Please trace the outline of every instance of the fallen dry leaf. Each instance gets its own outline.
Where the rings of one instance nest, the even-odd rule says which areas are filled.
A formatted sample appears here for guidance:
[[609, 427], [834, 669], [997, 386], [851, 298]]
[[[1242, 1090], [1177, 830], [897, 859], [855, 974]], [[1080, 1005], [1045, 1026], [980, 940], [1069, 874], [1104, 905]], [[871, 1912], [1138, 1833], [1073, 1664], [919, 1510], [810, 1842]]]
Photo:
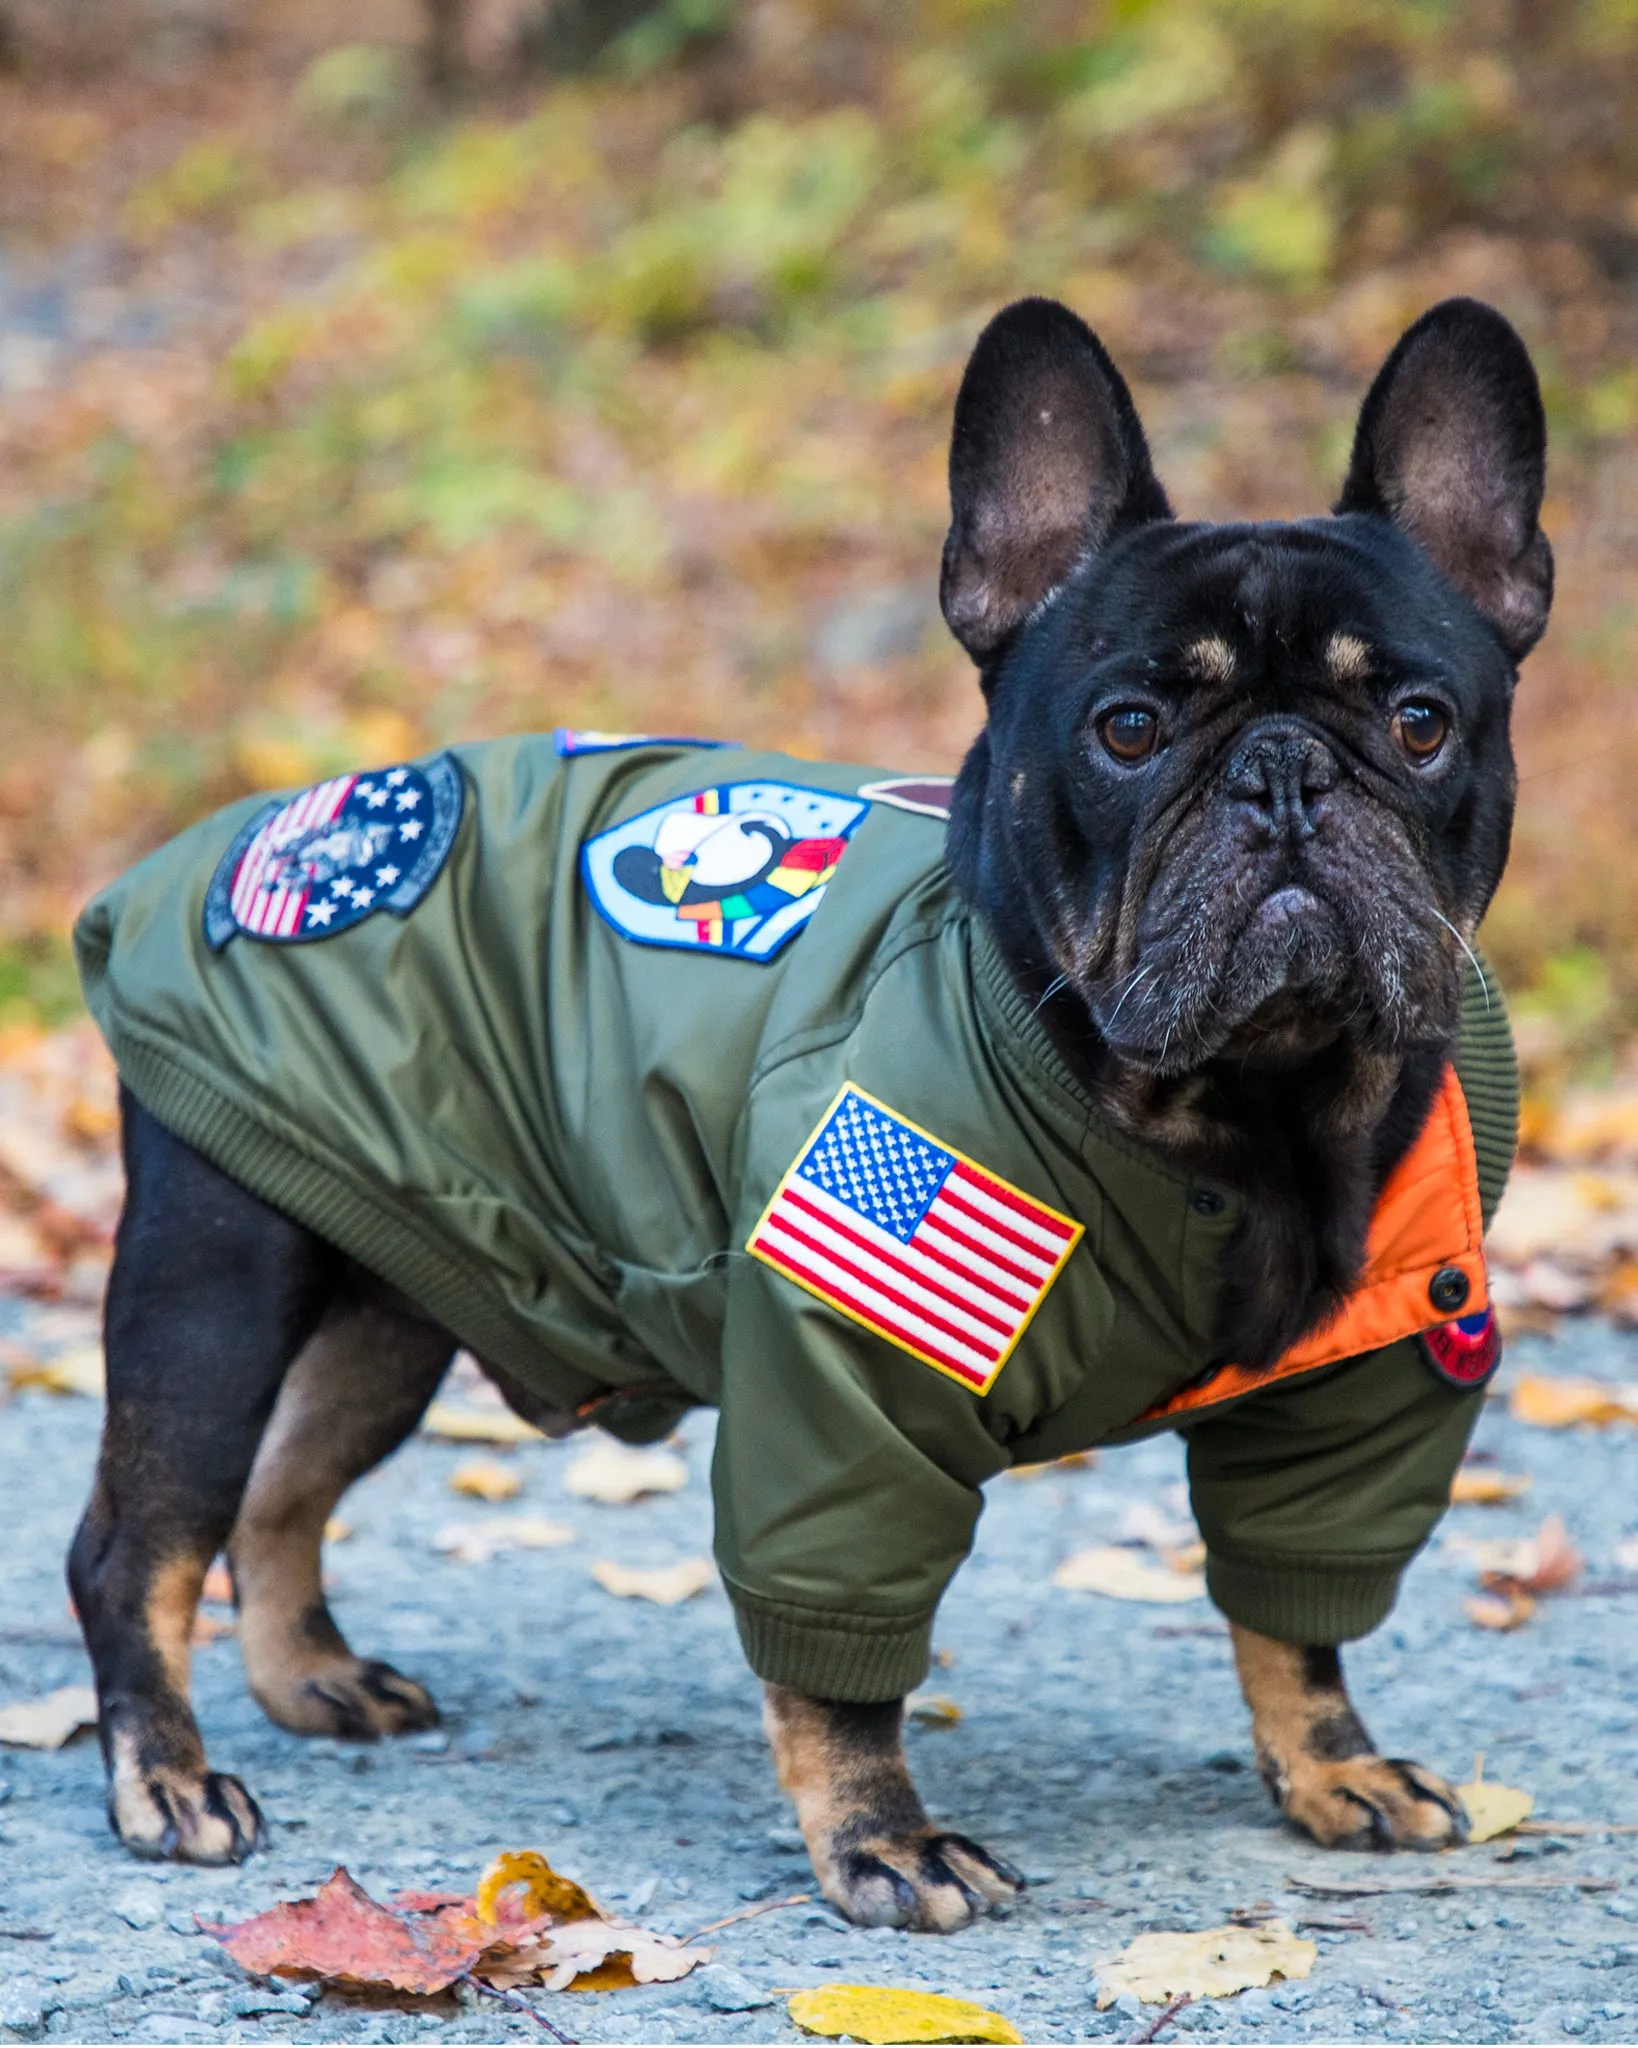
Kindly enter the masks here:
[[1583, 1378], [1564, 1378], [1542, 1375], [1523, 1375], [1514, 1384], [1509, 1399], [1509, 1412], [1515, 1420], [1538, 1427], [1561, 1428], [1580, 1425], [1603, 1426], [1623, 1421], [1638, 1421], [1638, 1385], [1604, 1382]]
[[1270, 1983], [1276, 1978], [1299, 1979], [1309, 1976], [1318, 1950], [1315, 1942], [1297, 1937], [1285, 1921], [1274, 1919], [1255, 1926], [1227, 1925], [1197, 1933], [1155, 1932], [1138, 1935], [1118, 1956], [1094, 1965], [1098, 1981], [1097, 2006], [1105, 2011], [1122, 1993], [1130, 1992], [1146, 2003], [1164, 2003], [1176, 1997], [1225, 1997]]
[[374, 1902], [344, 1869], [338, 1867], [313, 1899], [283, 1902], [238, 1924], [204, 1927], [249, 1974], [318, 1977], [330, 1983], [387, 1988], [426, 1995], [441, 1990], [467, 1974], [494, 1941], [497, 1930], [477, 1921], [467, 1902], [442, 1904], [428, 1911], [399, 1911]]
[[1454, 1534], [1446, 1546], [1453, 1553], [1467, 1557], [1480, 1574], [1481, 1583], [1488, 1591], [1506, 1591], [1510, 1587], [1535, 1596], [1564, 1590], [1581, 1574], [1585, 1560], [1570, 1541], [1561, 1515], [1550, 1515], [1533, 1536], [1521, 1538], [1476, 1539]]
[[573, 1495], [605, 1504], [626, 1505], [646, 1495], [675, 1492], [685, 1487], [688, 1475], [685, 1463], [669, 1451], [634, 1449], [607, 1437], [594, 1442], [568, 1469], [564, 1483]]
[[219, 1559], [211, 1564], [206, 1573], [201, 1588], [200, 1598], [206, 1602], [221, 1604], [231, 1604], [234, 1596], [231, 1574], [225, 1562]]
[[715, 1577], [714, 1567], [708, 1559], [696, 1557], [682, 1559], [668, 1566], [649, 1568], [630, 1567], [608, 1560], [597, 1560], [592, 1567], [592, 1575], [598, 1584], [616, 1597], [641, 1599], [667, 1606], [679, 1604], [703, 1591]]
[[455, 1467], [448, 1481], [450, 1490], [457, 1494], [496, 1503], [514, 1498], [521, 1491], [522, 1479], [516, 1471], [494, 1459], [484, 1458], [465, 1459]]
[[525, 1929], [508, 1948], [483, 1962], [481, 1974], [500, 1989], [540, 1981], [550, 1990], [594, 1991], [676, 1980], [710, 1957], [715, 1951], [685, 1946], [675, 1940], [614, 1919], [577, 1883], [560, 1875], [538, 1851], [516, 1851], [499, 1854], [483, 1873], [473, 1904], [479, 1921], [503, 1930]]
[[596, 1918], [579, 1920], [548, 1929], [492, 1967], [485, 1965], [482, 1975], [503, 1989], [521, 1982], [539, 1980], [550, 1991], [592, 1992], [681, 1979], [714, 1954], [712, 1948], [688, 1948], [672, 1937], [655, 1934], [630, 1924]]
[[1510, 1632], [1524, 1625], [1534, 1615], [1536, 1604], [1531, 1596], [1520, 1592], [1498, 1593], [1470, 1595], [1462, 1601], [1464, 1611], [1475, 1625], [1496, 1632]]
[[1476, 1767], [1475, 1780], [1456, 1788], [1469, 1822], [1469, 1843], [1478, 1844], [1506, 1834], [1530, 1816], [1534, 1805], [1533, 1796], [1521, 1790], [1483, 1780]]
[[1063, 1590], [1091, 1592], [1129, 1601], [1172, 1604], [1203, 1597], [1206, 1583], [1199, 1572], [1181, 1572], [1145, 1561], [1130, 1549], [1101, 1545], [1076, 1552], [1062, 1562], [1051, 1575], [1053, 1584]]
[[507, 1551], [556, 1547], [575, 1541], [574, 1528], [546, 1519], [522, 1516], [494, 1516], [468, 1522], [446, 1523], [433, 1537], [433, 1548], [464, 1563], [484, 1563]]
[[562, 1921], [607, 1917], [601, 1908], [578, 1883], [557, 1873], [540, 1851], [501, 1852], [482, 1873], [474, 1902], [478, 1918], [489, 1923], [517, 1922], [547, 1915]]
[[909, 1695], [905, 1702], [905, 1714], [911, 1719], [925, 1725], [939, 1726], [956, 1724], [963, 1719], [963, 1711], [957, 1703], [946, 1695], [920, 1692]]
[[9, 1368], [7, 1375], [10, 1386], [17, 1391], [31, 1388], [58, 1394], [101, 1398], [104, 1391], [104, 1360], [101, 1345], [85, 1345], [74, 1348], [51, 1359], [20, 1363]]
[[350, 1539], [354, 1533], [353, 1525], [342, 1518], [333, 1516], [326, 1521], [323, 1531], [323, 1537], [326, 1542], [339, 1543]]
[[545, 1435], [507, 1408], [474, 1408], [436, 1400], [429, 1406], [419, 1425], [422, 1433], [450, 1441], [487, 1443], [500, 1445], [545, 1442]]
[[810, 2034], [874, 2044], [901, 2043], [973, 2043], [1022, 2044], [1023, 2036], [1002, 2015], [969, 2001], [940, 1994], [897, 1988], [840, 1984], [794, 1993], [787, 2002], [791, 2021]]
[[1501, 1505], [1516, 1499], [1529, 1490], [1533, 1482], [1529, 1476], [1508, 1474], [1481, 1467], [1462, 1467], [1453, 1477], [1450, 1497], [1452, 1505]]
[[0, 1708], [0, 1744], [48, 1750], [60, 1749], [79, 1729], [95, 1725], [99, 1715], [95, 1690], [86, 1686], [66, 1686], [38, 1700], [14, 1703]]

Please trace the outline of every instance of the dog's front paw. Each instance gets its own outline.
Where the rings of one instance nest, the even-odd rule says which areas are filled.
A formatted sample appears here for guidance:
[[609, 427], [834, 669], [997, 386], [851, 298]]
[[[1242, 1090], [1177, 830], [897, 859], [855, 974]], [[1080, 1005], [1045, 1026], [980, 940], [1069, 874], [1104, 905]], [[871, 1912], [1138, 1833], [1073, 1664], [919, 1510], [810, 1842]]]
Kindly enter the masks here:
[[291, 1732], [365, 1741], [432, 1728], [440, 1721], [439, 1709], [426, 1689], [385, 1662], [341, 1656], [281, 1669], [272, 1680], [263, 1672], [255, 1691], [268, 1716]]
[[1270, 1773], [1270, 1788], [1282, 1812], [1326, 1846], [1353, 1849], [1406, 1849], [1430, 1851], [1458, 1845], [1467, 1839], [1468, 1823], [1456, 1791], [1440, 1777], [1413, 1762], [1365, 1754], [1334, 1761], [1300, 1758], [1285, 1772]]
[[125, 1846], [134, 1855], [149, 1860], [172, 1860], [209, 1865], [238, 1864], [267, 1844], [266, 1826], [257, 1804], [238, 1777], [210, 1771], [191, 1773], [167, 1766], [143, 1768], [134, 1764], [116, 1770], [109, 1796], [110, 1821]]
[[923, 1932], [950, 1933], [968, 1925], [989, 1907], [1016, 1894], [1025, 1882], [1018, 1871], [965, 1836], [930, 1829], [900, 1836], [843, 1830], [840, 1838], [814, 1848], [814, 1863], [824, 1895], [856, 1924], [907, 1928]]

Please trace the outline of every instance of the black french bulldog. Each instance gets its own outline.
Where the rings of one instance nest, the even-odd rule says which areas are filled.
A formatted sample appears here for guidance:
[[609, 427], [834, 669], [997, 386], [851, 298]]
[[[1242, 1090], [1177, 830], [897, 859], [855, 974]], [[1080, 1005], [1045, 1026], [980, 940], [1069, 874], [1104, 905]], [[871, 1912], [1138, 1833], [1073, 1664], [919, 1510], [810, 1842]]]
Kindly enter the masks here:
[[[952, 630], [979, 666], [987, 717], [954, 791], [947, 861], [1074, 1075], [1132, 1141], [1244, 1195], [1219, 1355], [1265, 1367], [1332, 1315], [1357, 1279], [1376, 1195], [1422, 1125], [1454, 1040], [1464, 959], [1506, 861], [1515, 792], [1508, 724], [1516, 664], [1544, 630], [1553, 586], [1550, 549], [1538, 526], [1546, 437], [1536, 380], [1521, 342], [1499, 314], [1460, 299], [1434, 308], [1396, 346], [1366, 401], [1337, 513], [1294, 523], [1216, 526], [1175, 522], [1125, 385], [1094, 335], [1061, 305], [1028, 299], [999, 314], [978, 341], [957, 402], [941, 601]], [[252, 1688], [275, 1720], [299, 1732], [368, 1737], [428, 1725], [437, 1711], [419, 1684], [348, 1649], [319, 1590], [319, 1536], [341, 1492], [412, 1432], [450, 1358], [453, 1340], [404, 1300], [224, 1176], [126, 1099], [128, 1190], [107, 1307], [108, 1417], [96, 1486], [71, 1554], [70, 1581], [97, 1674], [114, 1826], [137, 1855], [236, 1861], [262, 1842], [262, 1817], [238, 1780], [210, 1770], [187, 1697], [187, 1645], [204, 1570], [226, 1545]], [[949, 1929], [1017, 1886], [1017, 1874], [969, 1840], [933, 1828], [908, 1777], [900, 1743], [902, 1701], [852, 1706], [769, 1687], [767, 1724], [826, 1894], [854, 1918]], [[1277, 1642], [1236, 1626], [1235, 1647], [1265, 1773], [1283, 1809], [1324, 1841], [1436, 1846], [1462, 1837], [1459, 1803], [1431, 1772], [1378, 1756], [1353, 1713], [1334, 1648]], [[533, 1417], [540, 1403], [497, 1371], [506, 1398]]]

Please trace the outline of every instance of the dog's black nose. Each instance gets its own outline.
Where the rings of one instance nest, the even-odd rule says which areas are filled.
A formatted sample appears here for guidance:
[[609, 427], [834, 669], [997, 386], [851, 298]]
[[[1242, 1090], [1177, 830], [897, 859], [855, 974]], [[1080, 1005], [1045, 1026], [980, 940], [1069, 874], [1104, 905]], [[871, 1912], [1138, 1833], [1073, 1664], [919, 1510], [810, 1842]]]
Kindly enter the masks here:
[[1314, 832], [1319, 799], [1336, 785], [1337, 767], [1332, 753], [1319, 738], [1298, 726], [1262, 727], [1245, 736], [1230, 761], [1225, 780], [1228, 792], [1246, 806], [1271, 838], [1306, 838]]

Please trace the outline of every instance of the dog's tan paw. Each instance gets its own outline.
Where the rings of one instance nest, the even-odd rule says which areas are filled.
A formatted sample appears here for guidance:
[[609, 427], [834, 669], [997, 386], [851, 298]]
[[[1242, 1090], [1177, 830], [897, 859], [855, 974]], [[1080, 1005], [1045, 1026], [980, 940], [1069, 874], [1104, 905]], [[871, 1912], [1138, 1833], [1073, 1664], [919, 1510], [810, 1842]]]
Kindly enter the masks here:
[[132, 1768], [118, 1772], [110, 1792], [110, 1819], [124, 1846], [136, 1856], [150, 1860], [172, 1860], [209, 1865], [238, 1864], [267, 1843], [266, 1826], [257, 1804], [237, 1777], [215, 1772], [188, 1774], [172, 1768]]
[[845, 1846], [836, 1843], [814, 1857], [824, 1895], [857, 1925], [905, 1927], [922, 1932], [950, 1933], [968, 1925], [991, 1906], [1015, 1895], [1024, 1885], [1021, 1873], [964, 1836], [931, 1829], [904, 1837], [869, 1836]]
[[282, 1673], [277, 1684], [257, 1686], [257, 1698], [271, 1718], [291, 1732], [366, 1741], [432, 1728], [439, 1723], [440, 1711], [427, 1689], [382, 1661], [338, 1657]]
[[1324, 1846], [1352, 1849], [1440, 1850], [1467, 1840], [1468, 1823], [1456, 1791], [1441, 1778], [1413, 1762], [1367, 1754], [1334, 1761], [1302, 1759], [1272, 1778], [1271, 1788], [1282, 1811]]

